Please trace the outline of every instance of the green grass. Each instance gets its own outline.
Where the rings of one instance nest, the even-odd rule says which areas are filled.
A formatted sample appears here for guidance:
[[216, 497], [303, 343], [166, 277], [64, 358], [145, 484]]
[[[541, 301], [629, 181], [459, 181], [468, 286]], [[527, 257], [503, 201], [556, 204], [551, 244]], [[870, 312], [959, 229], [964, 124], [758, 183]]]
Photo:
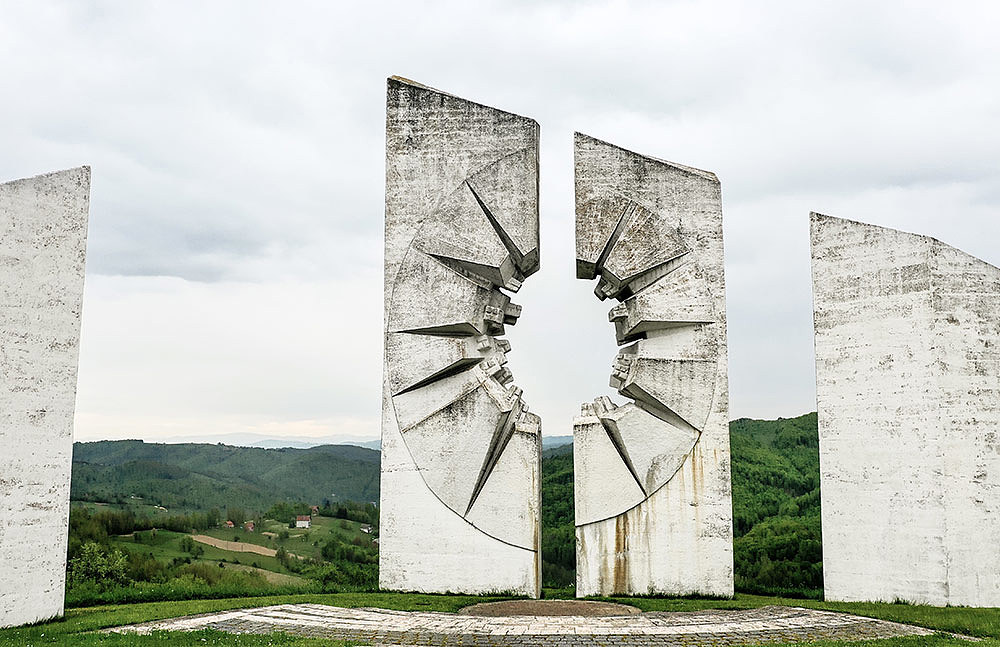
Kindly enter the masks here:
[[[0, 646], [55, 645], [107, 645], [111, 646], [182, 645], [226, 645], [254, 647], [258, 645], [290, 645], [294, 646], [335, 645], [340, 643], [277, 635], [264, 637], [233, 636], [218, 632], [172, 633], [159, 632], [149, 637], [94, 635], [85, 634], [106, 627], [143, 622], [185, 615], [278, 604], [313, 603], [347, 607], [376, 607], [401, 610], [452, 612], [473, 603], [502, 599], [497, 597], [384, 593], [340, 593], [274, 596], [235, 599], [164, 602], [72, 609], [60, 620], [28, 628], [0, 630]], [[941, 608], [899, 604], [853, 603], [830, 603], [739, 594], [733, 599], [662, 598], [608, 598], [613, 601], [634, 605], [646, 611], [690, 611], [708, 609], [742, 609], [773, 605], [796, 606], [845, 612], [881, 619], [912, 624], [940, 631], [983, 637], [980, 647], [1000, 647], [1000, 609]], [[971, 644], [947, 636], [938, 635], [930, 637], [912, 637], [863, 642], [818, 642], [811, 645], [826, 647], [853, 645], [870, 645], [879, 647], [954, 646]], [[548, 590], [545, 597], [558, 597], [560, 592]]]

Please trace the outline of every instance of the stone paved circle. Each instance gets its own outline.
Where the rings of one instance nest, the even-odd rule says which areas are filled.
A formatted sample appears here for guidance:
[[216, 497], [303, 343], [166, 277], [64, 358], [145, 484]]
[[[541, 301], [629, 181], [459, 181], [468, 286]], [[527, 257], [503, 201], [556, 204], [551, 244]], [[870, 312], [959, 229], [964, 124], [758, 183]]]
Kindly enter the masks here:
[[639, 608], [628, 605], [606, 602], [582, 600], [510, 600], [506, 601], [480, 603], [461, 608], [458, 613], [465, 615], [497, 617], [516, 616], [571, 616], [586, 617], [609, 616], [625, 616], [642, 613]]
[[622, 616], [514, 616], [494, 617], [432, 612], [409, 612], [370, 608], [343, 608], [314, 604], [286, 604], [266, 607], [234, 610], [112, 628], [107, 632], [147, 634], [156, 630], [181, 631], [213, 629], [240, 634], [265, 634], [280, 632], [301, 636], [341, 639], [382, 646], [419, 645], [502, 647], [541, 646], [611, 646], [630, 645], [649, 646], [744, 644], [824, 640], [858, 640], [910, 635], [932, 635], [934, 631], [913, 626], [839, 613], [798, 608], [774, 606], [745, 610], [714, 610], [694, 612], [653, 612]]

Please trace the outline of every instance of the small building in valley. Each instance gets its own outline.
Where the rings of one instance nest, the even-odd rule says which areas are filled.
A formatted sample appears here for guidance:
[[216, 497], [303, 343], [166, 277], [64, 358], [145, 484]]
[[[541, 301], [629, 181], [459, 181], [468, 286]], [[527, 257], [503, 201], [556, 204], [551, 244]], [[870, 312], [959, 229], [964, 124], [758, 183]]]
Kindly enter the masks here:
[[250, 532], [254, 532], [255, 530], [255, 525], [254, 521], [249, 521], [245, 522], [244, 527], [245, 531]]
[[311, 515], [299, 515], [296, 517], [296, 521], [295, 528], [305, 528], [307, 529], [311, 527]]
[[235, 525], [231, 520], [227, 520], [224, 524], [226, 528], [233, 528], [236, 526]]

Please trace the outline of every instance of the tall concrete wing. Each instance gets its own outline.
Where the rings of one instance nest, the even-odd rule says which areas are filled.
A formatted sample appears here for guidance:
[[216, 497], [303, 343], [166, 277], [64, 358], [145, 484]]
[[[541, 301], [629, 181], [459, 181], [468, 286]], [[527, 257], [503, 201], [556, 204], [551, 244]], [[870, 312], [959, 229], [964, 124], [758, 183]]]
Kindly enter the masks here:
[[931, 605], [1000, 606], [1000, 306], [1000, 269], [931, 238], [812, 213], [811, 220], [812, 266], [821, 475], [824, 587], [827, 600], [902, 600]]
[[386, 144], [385, 276], [385, 351], [383, 393], [380, 554], [380, 587], [393, 590], [480, 593], [506, 590], [537, 597], [540, 591], [540, 419], [529, 412], [506, 364], [505, 326], [515, 324], [521, 309], [509, 299], [527, 276], [538, 270], [538, 124], [533, 120], [467, 101], [394, 76], [388, 81]]
[[575, 140], [577, 278], [598, 280], [594, 294], [615, 303], [609, 314], [621, 349], [614, 363], [611, 385], [631, 401], [621, 406], [604, 397], [584, 406], [574, 425], [575, 496], [578, 596], [645, 593], [733, 595], [733, 574], [725, 287], [720, 183], [714, 174], [634, 153], [578, 133]]
[[0, 627], [26, 624], [63, 615], [72, 447], [89, 198], [90, 168], [83, 167], [0, 184]]

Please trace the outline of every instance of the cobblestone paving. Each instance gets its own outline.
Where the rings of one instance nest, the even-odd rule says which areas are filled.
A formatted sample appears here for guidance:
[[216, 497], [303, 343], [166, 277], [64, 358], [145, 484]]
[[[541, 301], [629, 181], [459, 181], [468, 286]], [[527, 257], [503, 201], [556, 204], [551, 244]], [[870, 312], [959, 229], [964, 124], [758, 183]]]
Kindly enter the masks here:
[[881, 638], [905, 635], [931, 635], [933, 631], [917, 627], [846, 614], [797, 608], [773, 606], [749, 610], [721, 610], [676, 613], [656, 612], [614, 617], [551, 616], [523, 616], [489, 617], [423, 612], [408, 612], [369, 608], [351, 609], [311, 604], [297, 604], [247, 609], [178, 618], [115, 628], [106, 631], [146, 633], [156, 630], [186, 631], [210, 628], [233, 633], [265, 634], [274, 632], [357, 641], [374, 645], [431, 645], [493, 647], [547, 646], [694, 645], [744, 644], [832, 639], [840, 640]]

